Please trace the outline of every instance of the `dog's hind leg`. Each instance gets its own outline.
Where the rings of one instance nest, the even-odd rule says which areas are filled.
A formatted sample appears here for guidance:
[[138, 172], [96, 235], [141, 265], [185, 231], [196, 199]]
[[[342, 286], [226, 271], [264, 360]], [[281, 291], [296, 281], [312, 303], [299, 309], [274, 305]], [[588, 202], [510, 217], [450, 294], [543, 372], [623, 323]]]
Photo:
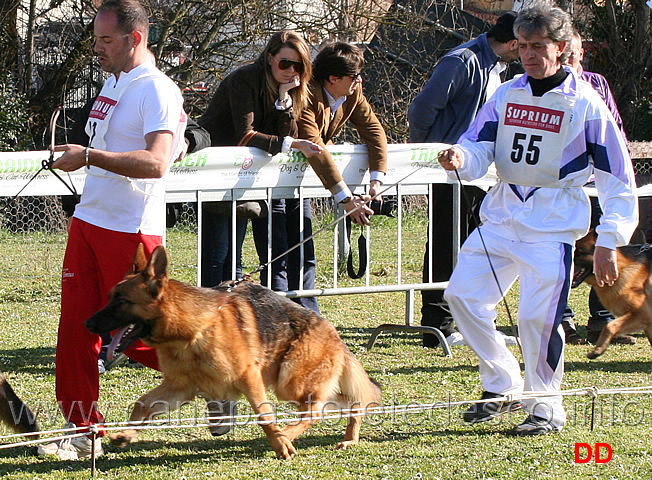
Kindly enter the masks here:
[[626, 313], [626, 314], [613, 320], [606, 325], [603, 329], [594, 348], [586, 355], [590, 359], [595, 359], [604, 353], [614, 337], [624, 328], [627, 323], [632, 321], [633, 313]]
[[322, 322], [321, 324], [303, 335], [300, 342], [295, 343], [291, 352], [286, 355], [279, 370], [277, 383], [275, 389], [277, 396], [281, 399], [294, 401], [298, 406], [300, 420], [285, 427], [282, 431], [290, 440], [294, 440], [322, 418], [325, 408], [338, 407], [339, 410], [331, 410], [331, 413], [341, 412], [342, 405], [346, 405], [346, 401], [342, 402], [337, 401], [338, 393], [340, 389], [339, 382], [345, 363], [344, 346], [339, 338], [335, 329], [330, 323]]
[[[349, 401], [348, 408], [350, 412], [350, 416], [348, 419], [347, 426], [343, 440], [336, 445], [336, 449], [341, 450], [345, 450], [352, 446], [358, 445], [360, 440], [360, 433], [362, 425], [363, 415], [363, 410], [360, 403], [350, 403]], [[339, 401], [345, 405], [347, 400], [342, 397]]]
[[369, 376], [359, 361], [355, 358], [351, 352], [347, 349], [345, 366], [340, 380], [341, 396], [346, 400], [351, 412], [344, 438], [335, 448], [343, 450], [358, 444], [360, 439], [360, 432], [364, 415], [368, 413], [370, 408], [379, 407], [382, 403], [382, 394], [380, 386], [374, 381]]
[[[358, 361], [348, 352], [342, 358], [344, 368], [338, 373], [336, 369], [330, 377], [322, 377], [321, 383], [316, 382], [311, 385], [313, 392], [303, 398], [301, 411], [304, 418], [297, 424], [286, 427], [283, 431], [292, 440], [307, 430], [325, 415], [339, 414], [341, 418], [345, 416], [341, 410], [345, 409], [349, 410], [347, 428], [343, 440], [337, 444], [336, 449], [344, 450], [352, 446], [359, 444], [362, 421], [368, 407], [379, 406], [381, 401], [380, 390], [370, 379]], [[336, 406], [338, 410], [329, 409], [332, 406]], [[339, 388], [343, 392], [334, 394]]]
[[[163, 383], [138, 399], [133, 408], [129, 421], [138, 425], [159, 415], [172, 412], [176, 410], [185, 402], [192, 400], [195, 396], [188, 389], [176, 388], [168, 382]], [[124, 447], [136, 440], [138, 433], [138, 429], [125, 429], [109, 435], [109, 439], [112, 445], [120, 447]]]
[[321, 419], [324, 408], [327, 404], [322, 401], [310, 398], [301, 402], [301, 406], [299, 410], [300, 418], [297, 423], [289, 424], [281, 430], [290, 441], [294, 441], [299, 436], [310, 428]]

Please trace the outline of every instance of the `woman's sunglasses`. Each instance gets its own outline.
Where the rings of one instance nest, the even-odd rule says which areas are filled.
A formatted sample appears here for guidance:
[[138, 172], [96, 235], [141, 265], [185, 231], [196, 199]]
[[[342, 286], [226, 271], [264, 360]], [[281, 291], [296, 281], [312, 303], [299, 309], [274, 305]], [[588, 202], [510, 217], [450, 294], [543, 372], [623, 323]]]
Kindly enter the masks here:
[[300, 62], [294, 61], [287, 59], [282, 59], [277, 61], [279, 69], [284, 70], [286, 70], [290, 68], [290, 67], [294, 67], [294, 70], [298, 73], [302, 73], [303, 71], [303, 64]]

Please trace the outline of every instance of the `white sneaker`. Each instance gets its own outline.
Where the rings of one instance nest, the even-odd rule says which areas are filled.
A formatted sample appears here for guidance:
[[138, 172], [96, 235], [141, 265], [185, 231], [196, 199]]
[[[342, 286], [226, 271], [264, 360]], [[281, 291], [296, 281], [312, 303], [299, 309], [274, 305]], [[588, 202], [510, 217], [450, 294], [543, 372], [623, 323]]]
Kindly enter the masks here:
[[98, 370], [99, 374], [102, 374], [106, 372], [105, 365], [104, 367], [104, 362], [102, 359], [98, 359]]
[[466, 345], [465, 341], [462, 334], [458, 332], [453, 332], [453, 333], [446, 337], [446, 340], [449, 346], [449, 347], [464, 346]]
[[[462, 334], [458, 332], [455, 332], [446, 337], [447, 342], [450, 347], [465, 346], [466, 344]], [[507, 346], [508, 345], [517, 345], [517, 341], [515, 337], [507, 335], [502, 332], [500, 332]]]
[[[92, 451], [92, 440], [87, 436], [70, 438], [64, 438], [48, 444], [43, 444], [38, 446], [37, 453], [42, 456], [47, 455], [52, 455], [56, 456], [61, 460], [73, 460], [90, 458]], [[100, 438], [97, 438], [95, 442], [95, 458], [104, 454]], [[76, 425], [72, 423], [66, 423], [64, 427], [66, 429], [76, 428]], [[66, 434], [70, 436], [73, 432]]]

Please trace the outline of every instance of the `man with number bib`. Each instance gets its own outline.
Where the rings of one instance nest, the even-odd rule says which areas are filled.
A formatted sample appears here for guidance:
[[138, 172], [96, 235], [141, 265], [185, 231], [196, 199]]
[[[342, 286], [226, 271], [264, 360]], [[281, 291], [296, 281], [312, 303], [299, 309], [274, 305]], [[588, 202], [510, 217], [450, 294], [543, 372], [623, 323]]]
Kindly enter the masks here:
[[[474, 123], [455, 146], [442, 152], [439, 160], [452, 178], [456, 178], [455, 169], [464, 181], [483, 177], [492, 162], [495, 166], [500, 180], [489, 192], [480, 209], [482, 224], [465, 242], [445, 296], [460, 331], [478, 357], [485, 400], [497, 400], [475, 404], [462, 415], [468, 423], [485, 422], [522, 406], [529, 416], [510, 431], [517, 435], [541, 435], [561, 430], [567, 421], [561, 395], [555, 394], [562, 386], [564, 338], [561, 320], [568, 298], [574, 242], [588, 231], [590, 219], [590, 201], [582, 188], [593, 172], [603, 212], [597, 231], [594, 271], [599, 284], [612, 284], [618, 276], [615, 248], [628, 242], [638, 223], [638, 216], [633, 169], [620, 130], [599, 95], [570, 68], [563, 66], [572, 32], [570, 16], [552, 3], [542, 2], [520, 12], [514, 24], [522, 63], [526, 74], [502, 85], [480, 111]], [[518, 277], [520, 288], [518, 321], [525, 366], [524, 380], [518, 362], [495, 327], [496, 305]], [[520, 402], [497, 398], [526, 392], [544, 392]]]
[[[64, 153], [52, 166], [65, 172], [85, 168], [86, 179], [81, 202], [77, 205], [70, 226], [62, 277], [61, 309], [56, 356], [56, 394], [59, 407], [67, 423], [65, 428], [86, 427], [105, 421], [98, 408], [99, 380], [97, 361], [102, 339], [86, 329], [84, 322], [107, 303], [109, 291], [128, 271], [139, 243], [143, 243], [148, 256], [161, 241], [165, 228], [165, 186], [163, 178], [172, 162], [185, 151], [184, 132], [186, 121], [181, 94], [177, 86], [151, 63], [147, 50], [148, 20], [146, 12], [137, 0], [106, 0], [100, 7], [94, 21], [95, 51], [102, 69], [110, 74], [93, 106], [86, 125], [90, 146], [71, 144], [56, 146], [54, 150]], [[101, 455], [103, 451], [100, 440], [93, 445], [89, 437], [72, 435], [56, 442], [39, 446], [39, 454], [52, 454], [63, 460], [73, 460]], [[124, 351], [129, 357], [152, 368], [158, 368], [156, 352], [139, 341]]]

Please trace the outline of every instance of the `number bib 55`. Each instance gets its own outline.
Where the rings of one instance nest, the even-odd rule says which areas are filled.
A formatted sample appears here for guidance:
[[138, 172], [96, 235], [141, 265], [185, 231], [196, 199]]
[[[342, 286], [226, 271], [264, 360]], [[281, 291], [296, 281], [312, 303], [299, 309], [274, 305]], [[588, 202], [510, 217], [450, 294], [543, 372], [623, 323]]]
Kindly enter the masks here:
[[524, 90], [518, 89], [507, 93], [501, 111], [497, 135], [495, 153], [495, 162], [498, 175], [503, 181], [519, 185], [537, 187], [559, 187], [560, 165], [569, 130], [569, 124], [572, 119], [573, 102], [563, 95], [553, 93], [539, 97], [533, 97]]

